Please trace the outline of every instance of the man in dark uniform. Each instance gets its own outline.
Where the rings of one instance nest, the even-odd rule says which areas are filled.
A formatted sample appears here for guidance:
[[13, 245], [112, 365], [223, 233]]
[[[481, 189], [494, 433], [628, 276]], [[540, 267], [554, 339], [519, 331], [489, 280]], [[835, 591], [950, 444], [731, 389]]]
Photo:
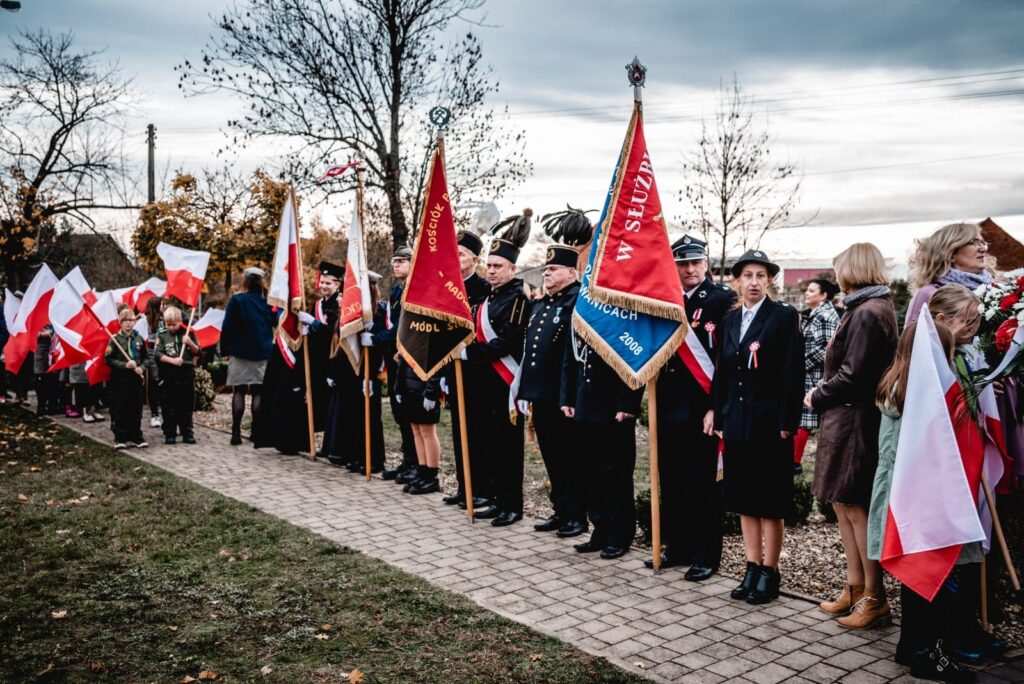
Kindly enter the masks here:
[[344, 267], [325, 261], [320, 263], [318, 271], [318, 288], [322, 298], [314, 302], [312, 314], [300, 311], [298, 318], [302, 324], [308, 326], [305, 343], [309, 345], [310, 379], [315, 431], [323, 431], [326, 426], [330, 389], [327, 381], [332, 343], [340, 315], [340, 294], [345, 272]]
[[510, 388], [522, 355], [528, 302], [521, 279], [514, 276], [520, 249], [528, 237], [531, 212], [527, 210], [523, 216], [517, 217], [506, 233], [492, 241], [487, 262], [487, 279], [493, 290], [473, 311], [476, 324], [476, 340], [462, 351], [467, 362], [464, 376], [471, 465], [474, 482], [480, 481], [481, 494], [492, 503], [474, 512], [475, 518], [492, 519], [492, 526], [507, 526], [522, 519], [523, 501], [523, 455], [524, 441], [523, 420], [513, 422], [510, 413]]
[[411, 425], [404, 417], [401, 405], [397, 401], [395, 388], [398, 372], [396, 359], [398, 323], [401, 315], [401, 300], [405, 282], [409, 274], [412, 255], [411, 248], [404, 246], [395, 250], [392, 260], [393, 275], [395, 280], [387, 301], [380, 304], [382, 325], [376, 326], [373, 335], [373, 346], [381, 350], [388, 378], [389, 398], [394, 420], [399, 426], [401, 437], [402, 463], [395, 469], [385, 469], [381, 477], [386, 480], [393, 480], [402, 485], [410, 483], [416, 476], [415, 469], [418, 463]]
[[[664, 549], [661, 566], [690, 565], [684, 579], [703, 582], [719, 569], [722, 549], [721, 521], [723, 516], [721, 486], [717, 478], [718, 439], [713, 433], [713, 417], [709, 384], [720, 345], [722, 317], [732, 308], [736, 296], [727, 287], [716, 285], [707, 277], [708, 263], [705, 242], [685, 235], [671, 246], [684, 295], [689, 331], [700, 345], [699, 350], [684, 343], [680, 348], [690, 363], [679, 354], [674, 355], [661, 370], [658, 380], [659, 464], [661, 475], [662, 513]], [[699, 361], [692, 350], [705, 355]]]
[[[483, 246], [481, 239], [473, 233], [463, 231], [458, 234], [458, 248], [461, 272], [463, 277], [469, 303], [471, 307], [479, 305], [490, 294], [491, 288], [490, 284], [476, 272]], [[458, 493], [443, 498], [444, 504], [465, 506], [465, 490], [458, 404], [459, 400], [455, 379], [454, 364], [450, 364], [444, 368], [444, 380], [451, 416], [455, 463], [458, 486]], [[478, 495], [478, 489], [474, 486], [474, 507], [484, 507], [488, 502]]]
[[636, 454], [635, 428], [636, 418], [640, 413], [643, 390], [631, 390], [593, 348], [575, 335], [572, 342], [566, 346], [562, 367], [560, 403], [563, 414], [576, 420], [579, 439], [575, 448], [587, 461], [585, 491], [588, 515], [594, 527], [590, 540], [574, 547], [580, 553], [599, 552], [603, 559], [621, 558], [628, 550], [635, 534], [636, 523], [633, 482]]
[[576, 423], [562, 412], [560, 401], [562, 368], [567, 343], [571, 335], [571, 319], [579, 289], [576, 266], [579, 254], [576, 247], [555, 244], [548, 248], [544, 272], [545, 296], [534, 303], [527, 326], [522, 368], [517, 398], [521, 414], [527, 401], [550, 483], [550, 499], [555, 513], [550, 518], [534, 526], [537, 531], [555, 531], [561, 537], [575, 537], [588, 529], [585, 504], [580, 478], [582, 473]]

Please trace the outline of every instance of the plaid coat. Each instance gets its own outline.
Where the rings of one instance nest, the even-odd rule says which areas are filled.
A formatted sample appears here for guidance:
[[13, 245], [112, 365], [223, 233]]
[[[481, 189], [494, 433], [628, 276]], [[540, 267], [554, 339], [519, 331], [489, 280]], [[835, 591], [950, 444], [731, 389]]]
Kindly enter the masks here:
[[[814, 388], [824, 379], [824, 359], [828, 345], [839, 324], [839, 316], [831, 302], [827, 301], [810, 311], [804, 319], [802, 329], [804, 340], [805, 374], [805, 393]], [[804, 406], [802, 412], [800, 427], [807, 429], [817, 429], [819, 425], [819, 413]]]

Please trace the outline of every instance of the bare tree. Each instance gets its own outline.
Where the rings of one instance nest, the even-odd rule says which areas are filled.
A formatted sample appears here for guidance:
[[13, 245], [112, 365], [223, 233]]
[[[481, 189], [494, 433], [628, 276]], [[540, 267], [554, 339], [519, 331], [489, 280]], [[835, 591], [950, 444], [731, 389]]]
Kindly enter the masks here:
[[133, 209], [116, 195], [125, 168], [121, 148], [123, 115], [133, 99], [131, 80], [123, 76], [117, 63], [101, 63], [99, 51], [75, 51], [71, 32], [57, 35], [43, 30], [22, 33], [10, 40], [12, 57], [0, 61], [0, 247], [7, 283], [17, 286], [27, 277], [29, 265], [44, 258], [60, 232], [79, 226], [95, 228], [90, 212], [103, 209]]
[[688, 209], [682, 220], [685, 228], [700, 232], [712, 252], [720, 255], [720, 278], [726, 274], [726, 258], [730, 250], [744, 251], [757, 248], [767, 232], [791, 225], [790, 219], [801, 189], [802, 177], [797, 166], [789, 162], [776, 162], [772, 157], [773, 140], [765, 123], [763, 128], [757, 125], [751, 100], [743, 95], [741, 87], [734, 77], [731, 87], [721, 86], [718, 106], [712, 122], [703, 119], [696, 149], [684, 156], [685, 188], [678, 194]]
[[[227, 11], [217, 21], [219, 32], [212, 37], [197, 64], [187, 61], [177, 68], [186, 95], [220, 92], [239, 97], [246, 107], [243, 115], [227, 122], [231, 146], [243, 146], [258, 139], [282, 140], [288, 145], [286, 173], [307, 187], [328, 166], [356, 156], [365, 160], [368, 168], [367, 186], [384, 192], [394, 245], [407, 243], [410, 222], [423, 195], [422, 164], [433, 133], [426, 120], [428, 110], [437, 103], [451, 108], [453, 116], [446, 135], [447, 169], [453, 200], [479, 192], [492, 199], [526, 176], [533, 168], [524, 158], [525, 135], [508, 129], [505, 118], [484, 102], [499, 89], [490, 68], [484, 64], [479, 40], [469, 31], [449, 46], [441, 43], [446, 29], [456, 20], [467, 20], [484, 0], [362, 0], [356, 4], [334, 0], [250, 0]], [[329, 184], [327, 193], [349, 191], [354, 179]]]

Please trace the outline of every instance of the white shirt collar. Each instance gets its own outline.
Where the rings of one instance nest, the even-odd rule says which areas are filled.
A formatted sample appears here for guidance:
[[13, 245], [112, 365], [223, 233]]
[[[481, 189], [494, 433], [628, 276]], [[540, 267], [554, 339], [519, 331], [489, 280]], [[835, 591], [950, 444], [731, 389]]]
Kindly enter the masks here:
[[687, 291], [684, 291], [685, 298], [688, 300], [701, 286], [704, 283], [699, 283], [698, 285]]
[[760, 308], [767, 298], [765, 295], [758, 303], [753, 306], [748, 308], [744, 303], [743, 308], [744, 314], [749, 311], [755, 317]]

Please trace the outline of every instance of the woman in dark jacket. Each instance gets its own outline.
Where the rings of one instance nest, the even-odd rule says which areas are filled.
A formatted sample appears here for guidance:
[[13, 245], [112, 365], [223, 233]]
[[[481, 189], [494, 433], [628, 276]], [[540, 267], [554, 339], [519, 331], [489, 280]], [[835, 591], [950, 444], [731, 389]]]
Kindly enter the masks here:
[[418, 462], [416, 479], [404, 486], [403, 491], [413, 494], [425, 494], [439, 491], [438, 473], [440, 454], [440, 444], [436, 428], [440, 418], [439, 400], [441, 395], [439, 374], [431, 377], [425, 381], [421, 379], [403, 357], [399, 356], [397, 368], [396, 399], [402, 408], [403, 417], [409, 421], [413, 432]]
[[225, 358], [229, 359], [227, 383], [233, 387], [231, 445], [238, 445], [242, 443], [240, 431], [242, 418], [245, 410], [245, 397], [247, 392], [252, 395], [251, 410], [254, 417], [260, 410], [262, 384], [274, 339], [276, 320], [271, 307], [266, 303], [263, 287], [264, 272], [258, 268], [253, 267], [245, 269], [244, 292], [231, 297], [227, 304], [220, 340], [220, 349]]
[[847, 585], [836, 600], [822, 603], [820, 609], [831, 615], [840, 616], [839, 623], [848, 628], [864, 629], [888, 620], [890, 612], [883, 589], [880, 564], [867, 557], [867, 515], [878, 458], [878, 439], [881, 415], [875, 403], [875, 393], [882, 375], [892, 362], [898, 339], [898, 328], [884, 258], [872, 243], [856, 243], [837, 256], [833, 263], [847, 312], [842, 319], [825, 356], [824, 381], [806, 394], [805, 405], [822, 413], [812, 490], [816, 497], [834, 504], [847, 563]]
[[775, 302], [767, 295], [780, 269], [761, 251], [751, 250], [742, 256], [732, 269], [740, 297], [739, 305], [722, 318], [722, 344], [713, 381], [714, 430], [724, 441], [724, 490], [726, 509], [740, 515], [747, 565], [743, 580], [730, 597], [753, 604], [765, 604], [778, 596], [781, 578], [778, 568], [783, 539], [784, 519], [793, 507], [793, 437], [800, 423], [804, 376], [803, 339], [797, 310], [787, 304]]

